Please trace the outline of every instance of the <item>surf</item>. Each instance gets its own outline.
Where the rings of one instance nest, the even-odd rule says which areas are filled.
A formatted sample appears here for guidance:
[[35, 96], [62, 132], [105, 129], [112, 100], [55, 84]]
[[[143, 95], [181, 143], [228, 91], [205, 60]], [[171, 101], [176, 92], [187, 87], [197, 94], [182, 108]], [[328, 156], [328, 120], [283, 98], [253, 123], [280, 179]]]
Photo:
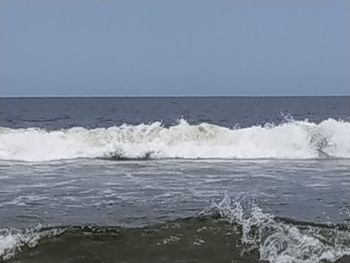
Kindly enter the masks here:
[[98, 158], [116, 160], [143, 159], [170, 159], [174, 158], [191, 159], [297, 159], [350, 158], [350, 123], [343, 120], [327, 119], [319, 123], [304, 121], [290, 121], [279, 124], [273, 124], [257, 125], [245, 128], [218, 126], [210, 123], [190, 124], [186, 120], [181, 120], [175, 125], [166, 127], [160, 122], [155, 122], [148, 124], [131, 125], [127, 124], [105, 128], [88, 129], [80, 127], [74, 127], [69, 129], [53, 130], [48, 130], [37, 128], [13, 129], [5, 127], [0, 127], [0, 159], [33, 162], [82, 158]]
[[214, 202], [196, 215], [186, 218], [182, 218], [158, 224], [138, 227], [85, 225], [77, 226], [39, 226], [33, 229], [12, 229], [0, 232], [0, 257], [7, 262], [61, 262], [89, 260], [108, 262], [116, 261], [135, 262], [181, 262], [190, 260], [196, 262], [250, 262], [289, 263], [296, 262], [301, 263], [324, 262], [348, 262], [350, 253], [350, 230], [347, 225], [317, 224], [310, 222], [301, 222], [290, 219], [279, 218], [266, 212], [253, 202], [245, 203], [226, 194], [220, 202]]

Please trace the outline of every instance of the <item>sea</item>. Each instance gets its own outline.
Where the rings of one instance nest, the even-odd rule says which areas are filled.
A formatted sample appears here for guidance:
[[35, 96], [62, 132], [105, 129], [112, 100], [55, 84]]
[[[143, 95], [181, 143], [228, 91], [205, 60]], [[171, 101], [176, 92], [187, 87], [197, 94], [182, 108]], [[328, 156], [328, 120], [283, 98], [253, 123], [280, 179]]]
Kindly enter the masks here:
[[68, 98], [0, 98], [0, 262], [23, 263], [73, 263], [77, 262], [170, 263], [211, 262], [226, 263], [279, 263], [350, 262], [350, 97], [122, 97]]

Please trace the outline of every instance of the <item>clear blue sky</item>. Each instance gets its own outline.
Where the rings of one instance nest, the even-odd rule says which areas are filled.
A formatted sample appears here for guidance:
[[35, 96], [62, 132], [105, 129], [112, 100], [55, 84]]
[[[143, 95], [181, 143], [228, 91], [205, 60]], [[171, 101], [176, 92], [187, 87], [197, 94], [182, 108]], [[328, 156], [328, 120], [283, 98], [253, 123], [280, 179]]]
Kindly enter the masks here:
[[233, 0], [229, 1], [181, 0], [163, 1], [131, 0], [0, 0], [0, 96], [97, 96], [179, 95], [350, 95], [350, 0]]

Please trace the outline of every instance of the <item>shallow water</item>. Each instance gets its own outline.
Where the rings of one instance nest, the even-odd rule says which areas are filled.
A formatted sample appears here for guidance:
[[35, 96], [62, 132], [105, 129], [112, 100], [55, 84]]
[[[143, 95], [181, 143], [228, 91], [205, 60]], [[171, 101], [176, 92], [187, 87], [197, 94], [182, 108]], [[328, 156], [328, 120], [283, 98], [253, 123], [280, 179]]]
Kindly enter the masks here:
[[[275, 220], [282, 219], [281, 227], [288, 228], [297, 224], [302, 228], [320, 224], [312, 233], [325, 230], [333, 233], [319, 239], [327, 243], [338, 237], [337, 229], [341, 227], [340, 238], [345, 235], [345, 247], [349, 253], [350, 233], [347, 228], [349, 223], [350, 177], [350, 160], [167, 160], [119, 161], [80, 159], [81, 160], [58, 161], [43, 163], [1, 162], [0, 200], [2, 227], [8, 229], [34, 229], [34, 238], [40, 232], [37, 225], [48, 226], [51, 230], [58, 227], [69, 228], [57, 238], [44, 239], [36, 248], [26, 248], [19, 258], [19, 262], [38, 262], [47, 260], [54, 245], [62, 248], [52, 259], [59, 261], [64, 250], [77, 240], [76, 248], [81, 254], [74, 255], [68, 251], [64, 262], [70, 258], [90, 257], [86, 247], [94, 246], [96, 241], [100, 246], [93, 257], [102, 261], [120, 254], [110, 247], [124, 251], [126, 246], [131, 250], [133, 246], [144, 252], [135, 257], [128, 258], [128, 251], [124, 255], [126, 262], [150, 261], [161, 262], [194, 260], [212, 262], [225, 262], [230, 258], [234, 259], [242, 253], [241, 243], [239, 227], [250, 224], [265, 231], [262, 236], [269, 235], [269, 227], [256, 222], [267, 215], [272, 216]], [[209, 248], [199, 249], [198, 258], [187, 256], [188, 242], [195, 242], [197, 230], [203, 227], [218, 227], [217, 232], [196, 239], [204, 240]], [[73, 226], [87, 226], [89, 225], [100, 227], [120, 227], [117, 237], [109, 230], [101, 236], [99, 232], [86, 234], [79, 227], [69, 230]], [[243, 255], [238, 262], [254, 262], [260, 257], [257, 249], [263, 242], [258, 240], [244, 246], [254, 254]], [[185, 240], [178, 241], [179, 247], [166, 246], [152, 252], [149, 247], [165, 239], [184, 235]], [[164, 222], [186, 224], [172, 234], [162, 231]], [[138, 236], [142, 234], [148, 226], [155, 226], [153, 230], [158, 236], [141, 240]], [[213, 204], [219, 204], [226, 195], [233, 199], [224, 206], [213, 208]], [[235, 209], [238, 203], [249, 223], [241, 220]], [[151, 255], [167, 255], [173, 250], [174, 257], [166, 257], [157, 261]], [[203, 215], [216, 218], [220, 214], [221, 222], [200, 219]], [[254, 206], [262, 210], [263, 216], [252, 215], [251, 210]], [[282, 235], [277, 237], [282, 244], [289, 236], [283, 230]], [[1, 241], [5, 241], [11, 233], [3, 233]], [[175, 221], [179, 218], [193, 218], [188, 220]], [[212, 258], [217, 258], [217, 261], [208, 258], [208, 250]], [[272, 258], [266, 257], [271, 262], [279, 262]], [[329, 245], [336, 251], [337, 245]]]

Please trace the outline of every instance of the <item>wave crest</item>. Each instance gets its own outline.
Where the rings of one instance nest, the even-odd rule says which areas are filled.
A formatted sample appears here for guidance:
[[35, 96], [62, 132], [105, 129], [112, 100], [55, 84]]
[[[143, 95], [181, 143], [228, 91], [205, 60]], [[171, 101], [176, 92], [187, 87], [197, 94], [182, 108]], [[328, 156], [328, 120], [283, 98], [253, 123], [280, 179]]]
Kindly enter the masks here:
[[38, 227], [34, 229], [17, 230], [13, 229], [0, 231], [0, 259], [7, 260], [11, 262], [39, 262], [57, 261], [62, 262], [86, 259], [91, 257], [100, 262], [114, 262], [115, 258], [127, 262], [154, 262], [154, 258], [161, 258], [165, 262], [182, 262], [187, 261], [200, 262], [205, 261], [232, 262], [258, 262], [281, 263], [348, 262], [350, 258], [350, 230], [348, 225], [317, 224], [306, 222], [300, 222], [289, 219], [278, 218], [264, 211], [253, 202], [239, 198], [235, 199], [227, 195], [219, 203], [214, 202], [195, 217], [183, 218], [159, 224], [140, 227], [104, 226], [96, 226], [84, 225], [78, 226]]
[[253, 202], [248, 203], [248, 208], [243, 206], [241, 200], [233, 199], [229, 195], [225, 195], [222, 201], [218, 203], [213, 202], [211, 206], [200, 213], [206, 215], [217, 214], [222, 218], [227, 219], [232, 224], [239, 224], [241, 227], [241, 240], [243, 247], [242, 253], [245, 254], [249, 253], [253, 250], [259, 250], [259, 254], [260, 260], [272, 263], [278, 263], [282, 262], [289, 263], [298, 262], [303, 263], [326, 262], [334, 262], [346, 256], [350, 256], [350, 234], [348, 225], [329, 225], [300, 222], [288, 219], [278, 218], [268, 213], [263, 212], [263, 210]]
[[292, 121], [278, 125], [253, 126], [246, 128], [229, 128], [206, 123], [191, 125], [182, 119], [176, 126], [164, 127], [160, 121], [149, 124], [131, 125], [126, 124], [107, 128], [87, 129], [79, 127], [69, 129], [50, 131], [37, 128], [18, 129], [0, 128], [0, 159], [7, 160], [36, 161], [43, 161], [80, 158], [105, 158], [119, 160], [131, 159], [188, 158], [193, 159], [197, 158], [258, 159], [265, 158], [288, 159], [337, 158], [350, 158], [350, 122], [328, 119], [318, 124], [306, 121]]

